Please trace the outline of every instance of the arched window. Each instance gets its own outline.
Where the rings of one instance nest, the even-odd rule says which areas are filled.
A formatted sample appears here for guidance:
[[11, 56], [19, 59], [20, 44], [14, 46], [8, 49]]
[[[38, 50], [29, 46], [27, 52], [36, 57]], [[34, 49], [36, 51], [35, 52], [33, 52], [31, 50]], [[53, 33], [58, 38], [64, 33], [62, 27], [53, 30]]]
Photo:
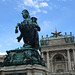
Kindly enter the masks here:
[[56, 54], [53, 58], [53, 66], [54, 72], [60, 73], [61, 72], [65, 72], [65, 67], [66, 69], [65, 64], [65, 59], [63, 55], [61, 54]]
[[60, 56], [57, 56], [56, 59], [56, 61], [62, 61], [64, 59]]
[[60, 54], [58, 54], [54, 56], [53, 60], [57, 62], [61, 61], [65, 61], [64, 56]]

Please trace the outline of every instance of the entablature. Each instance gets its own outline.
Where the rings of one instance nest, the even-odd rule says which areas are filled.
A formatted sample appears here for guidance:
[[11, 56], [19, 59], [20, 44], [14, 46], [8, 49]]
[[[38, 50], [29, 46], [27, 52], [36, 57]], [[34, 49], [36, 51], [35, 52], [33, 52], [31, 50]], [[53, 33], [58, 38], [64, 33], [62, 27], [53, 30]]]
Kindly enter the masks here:
[[58, 45], [52, 46], [45, 46], [41, 47], [41, 52], [54, 51], [60, 50], [64, 50], [75, 49], [75, 43], [71, 43], [69, 44]]

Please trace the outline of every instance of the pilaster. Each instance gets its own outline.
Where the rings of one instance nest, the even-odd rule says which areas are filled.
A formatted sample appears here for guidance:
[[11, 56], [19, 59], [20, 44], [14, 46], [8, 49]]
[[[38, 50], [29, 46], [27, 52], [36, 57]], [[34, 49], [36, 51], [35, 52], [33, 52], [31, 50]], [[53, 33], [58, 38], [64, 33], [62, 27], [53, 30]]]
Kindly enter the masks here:
[[70, 54], [69, 50], [67, 50], [68, 62], [68, 70], [71, 71], [71, 63]]
[[[74, 48], [73, 53], [74, 63], [74, 67], [75, 65], [75, 50]], [[74, 68], [75, 70], [75, 66]]]
[[44, 53], [42, 51], [41, 55], [43, 59], [44, 57]]
[[50, 65], [49, 58], [49, 52], [47, 52], [47, 68], [50, 69]]

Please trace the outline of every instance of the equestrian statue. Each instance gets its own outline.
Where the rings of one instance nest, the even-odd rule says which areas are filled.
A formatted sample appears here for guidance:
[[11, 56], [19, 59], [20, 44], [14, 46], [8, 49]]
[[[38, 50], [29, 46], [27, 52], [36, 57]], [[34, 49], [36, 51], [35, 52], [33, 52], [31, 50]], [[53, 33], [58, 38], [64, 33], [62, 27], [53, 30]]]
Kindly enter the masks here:
[[29, 12], [25, 9], [22, 11], [22, 15], [24, 19], [24, 21], [20, 23], [17, 23], [16, 30], [15, 28], [15, 33], [18, 33], [18, 27], [21, 33], [20, 36], [17, 37], [18, 42], [20, 42], [23, 37], [24, 44], [23, 47], [28, 46], [26, 45], [30, 45], [32, 48], [39, 49], [39, 38], [38, 31], [40, 31], [40, 28], [38, 24], [37, 23], [37, 18], [35, 17], [30, 18]]
[[18, 28], [20, 32], [20, 34], [17, 38], [18, 42], [20, 42], [23, 37], [24, 46], [23, 44], [23, 47], [22, 47], [15, 49], [7, 51], [6, 50], [7, 54], [2, 64], [2, 66], [8, 66], [23, 65], [29, 65], [27, 64], [34, 65], [35, 64], [45, 66], [45, 62], [44, 61], [42, 57], [41, 59], [41, 56], [38, 51], [39, 47], [39, 40], [38, 31], [40, 31], [40, 28], [38, 24], [37, 23], [37, 18], [35, 17], [31, 17], [31, 19], [29, 13], [25, 8], [22, 12], [23, 20], [24, 18], [23, 22], [19, 23], [18, 22], [15, 30], [15, 33], [18, 33]]

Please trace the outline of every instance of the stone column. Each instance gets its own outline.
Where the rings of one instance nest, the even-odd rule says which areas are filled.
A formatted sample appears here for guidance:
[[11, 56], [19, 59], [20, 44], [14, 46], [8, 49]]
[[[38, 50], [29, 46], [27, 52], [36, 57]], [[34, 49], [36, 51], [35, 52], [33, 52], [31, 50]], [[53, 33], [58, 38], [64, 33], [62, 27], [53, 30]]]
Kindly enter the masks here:
[[50, 75], [51, 75], [52, 69], [52, 60], [50, 58], [49, 62], [50, 66], [49, 69]]
[[47, 52], [47, 67], [50, 71], [50, 67], [49, 56], [49, 52]]
[[67, 59], [65, 62], [66, 67], [66, 71], [67, 73], [68, 69], [67, 67], [68, 67], [67, 63]]
[[44, 55], [42, 51], [41, 55], [43, 59], [44, 57]]
[[74, 63], [75, 65], [75, 48], [73, 51]]
[[68, 70], [71, 71], [71, 63], [70, 54], [69, 50], [67, 50], [68, 62]]
[[53, 60], [51, 60], [51, 71], [53, 74]]
[[[73, 51], [74, 62], [74, 66], [75, 66], [75, 48]], [[75, 69], [75, 68], [74, 68], [74, 69]]]

